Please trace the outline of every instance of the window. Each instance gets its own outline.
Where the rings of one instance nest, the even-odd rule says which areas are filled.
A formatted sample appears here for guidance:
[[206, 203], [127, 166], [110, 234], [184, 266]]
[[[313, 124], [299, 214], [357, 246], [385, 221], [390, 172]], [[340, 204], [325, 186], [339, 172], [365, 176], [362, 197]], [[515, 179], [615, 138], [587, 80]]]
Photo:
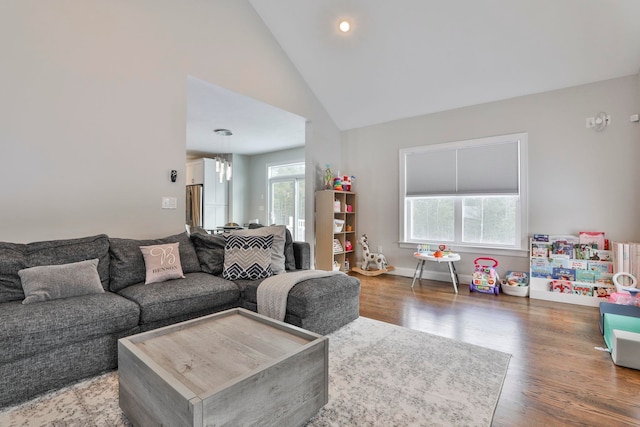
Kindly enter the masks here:
[[268, 166], [269, 190], [269, 223], [281, 225], [285, 225], [291, 233], [294, 240], [304, 241], [305, 233], [305, 219], [304, 215], [305, 209], [305, 181], [304, 177], [305, 171], [305, 162]]
[[450, 245], [455, 247], [517, 249], [522, 250], [527, 247], [526, 165], [527, 133], [515, 134], [419, 147], [400, 150], [400, 194], [401, 242], [416, 244], [429, 243]]

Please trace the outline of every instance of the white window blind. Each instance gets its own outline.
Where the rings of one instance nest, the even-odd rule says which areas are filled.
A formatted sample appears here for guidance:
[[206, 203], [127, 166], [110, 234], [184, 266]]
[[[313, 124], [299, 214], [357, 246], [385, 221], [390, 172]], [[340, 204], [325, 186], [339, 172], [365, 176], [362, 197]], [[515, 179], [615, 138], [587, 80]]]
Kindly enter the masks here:
[[520, 141], [515, 134], [511, 136], [493, 137], [474, 140], [470, 142], [459, 142], [401, 150], [401, 156], [405, 161], [405, 197], [446, 196], [461, 196], [478, 194], [489, 195], [519, 195]]

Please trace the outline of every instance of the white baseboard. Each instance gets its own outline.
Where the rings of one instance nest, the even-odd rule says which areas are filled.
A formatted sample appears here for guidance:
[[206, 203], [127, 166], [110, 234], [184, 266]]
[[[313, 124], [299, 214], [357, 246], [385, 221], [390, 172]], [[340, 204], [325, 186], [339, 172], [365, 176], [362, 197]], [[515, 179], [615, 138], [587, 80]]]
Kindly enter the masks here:
[[[423, 272], [422, 279], [426, 279], [447, 282], [451, 282], [451, 275], [447, 272], [442, 272], [430, 271], [426, 269]], [[413, 278], [415, 272], [415, 268], [398, 267], [393, 271], [387, 273], [391, 275], [396, 275], [406, 277]], [[459, 282], [459, 287], [461, 286], [468, 285], [471, 281], [471, 275], [462, 275], [458, 274]]]

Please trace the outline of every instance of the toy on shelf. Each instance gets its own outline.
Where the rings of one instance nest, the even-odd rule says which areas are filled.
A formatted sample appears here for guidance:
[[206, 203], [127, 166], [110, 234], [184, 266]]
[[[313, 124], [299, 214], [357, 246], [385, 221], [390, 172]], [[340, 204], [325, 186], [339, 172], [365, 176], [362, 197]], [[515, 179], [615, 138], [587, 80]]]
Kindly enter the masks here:
[[[358, 243], [362, 246], [363, 254], [362, 253], [363, 258], [362, 267], [353, 267], [352, 270], [364, 275], [371, 276], [382, 274], [396, 269], [395, 267], [388, 265], [386, 258], [382, 253], [372, 253], [369, 247], [367, 234], [363, 234]], [[376, 265], [376, 270], [369, 270], [369, 264], [372, 263]]]
[[324, 176], [325, 186], [326, 189], [332, 189], [333, 187], [333, 173], [331, 169], [331, 165], [327, 163]]
[[[472, 280], [469, 286], [471, 292], [475, 291], [482, 293], [488, 293], [498, 295], [499, 293], [499, 276], [497, 271], [498, 261], [493, 258], [487, 257], [479, 257], [474, 260], [474, 271], [472, 276]], [[492, 263], [492, 265], [484, 265], [480, 262], [484, 262], [485, 264]]]

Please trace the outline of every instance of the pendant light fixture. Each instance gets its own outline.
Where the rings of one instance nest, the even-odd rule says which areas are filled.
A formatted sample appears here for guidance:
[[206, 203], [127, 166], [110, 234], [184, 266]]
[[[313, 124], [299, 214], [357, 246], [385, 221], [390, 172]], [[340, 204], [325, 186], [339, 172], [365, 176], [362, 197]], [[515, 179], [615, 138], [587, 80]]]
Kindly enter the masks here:
[[218, 129], [214, 129], [214, 133], [219, 136], [222, 140], [221, 149], [224, 153], [216, 155], [215, 159], [216, 163], [216, 172], [218, 175], [219, 183], [222, 183], [224, 179], [230, 181], [232, 174], [232, 169], [231, 162], [229, 158], [229, 138], [234, 134], [228, 129], [224, 129], [220, 128]]

